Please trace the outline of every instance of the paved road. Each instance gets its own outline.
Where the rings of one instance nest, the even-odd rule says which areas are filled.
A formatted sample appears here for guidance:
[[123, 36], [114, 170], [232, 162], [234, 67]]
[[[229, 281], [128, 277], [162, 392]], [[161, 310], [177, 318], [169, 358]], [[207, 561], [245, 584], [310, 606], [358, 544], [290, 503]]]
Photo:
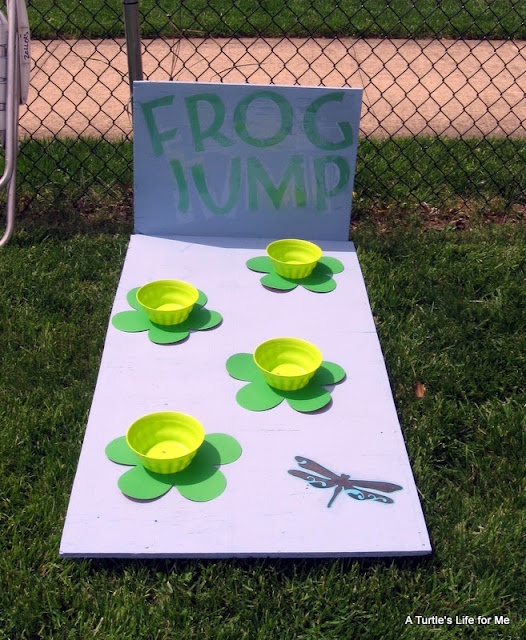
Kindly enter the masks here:
[[[381, 135], [413, 135], [417, 134], [526, 136], [526, 42], [500, 41], [308, 39], [199, 39], [143, 41], [143, 64], [145, 79], [163, 80], [167, 79], [236, 82], [364, 87], [364, 105], [361, 124], [363, 133]], [[33, 70], [28, 104], [22, 108], [21, 133], [40, 137], [89, 135], [120, 136], [131, 132], [131, 121], [127, 109], [129, 98], [125, 44], [124, 40], [72, 41], [32, 41]]]

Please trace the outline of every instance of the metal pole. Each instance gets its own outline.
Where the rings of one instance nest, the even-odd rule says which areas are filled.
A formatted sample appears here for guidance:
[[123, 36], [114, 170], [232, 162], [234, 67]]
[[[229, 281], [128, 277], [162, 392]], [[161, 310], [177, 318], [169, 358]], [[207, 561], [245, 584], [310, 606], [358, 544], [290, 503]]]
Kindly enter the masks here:
[[133, 84], [134, 80], [143, 80], [141, 43], [140, 36], [139, 23], [138, 0], [123, 0], [123, 5], [128, 64], [130, 91], [130, 96], [133, 109]]
[[5, 162], [3, 175], [0, 179], [0, 189], [7, 185], [8, 194], [6, 216], [6, 229], [0, 240], [0, 247], [6, 245], [10, 239], [14, 230], [16, 203], [16, 167], [18, 151], [18, 127], [20, 92], [20, 69], [18, 39], [18, 16], [16, 0], [10, 0], [7, 7], [8, 11], [8, 55], [7, 78], [6, 113]]

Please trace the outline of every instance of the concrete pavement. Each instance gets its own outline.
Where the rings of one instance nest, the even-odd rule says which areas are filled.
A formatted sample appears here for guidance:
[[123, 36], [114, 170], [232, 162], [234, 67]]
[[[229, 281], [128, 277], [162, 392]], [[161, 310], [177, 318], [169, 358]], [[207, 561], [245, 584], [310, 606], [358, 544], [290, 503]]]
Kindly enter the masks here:
[[[526, 137], [526, 41], [342, 39], [299, 39], [289, 38], [143, 40], [144, 79], [271, 84], [289, 84], [364, 87], [364, 101], [361, 124], [364, 135], [393, 135], [440, 134], [449, 136], [482, 135]], [[21, 108], [20, 134], [41, 137], [83, 135], [113, 137], [128, 135], [133, 128], [128, 110], [129, 94], [125, 40], [32, 41], [33, 65], [28, 103]]]

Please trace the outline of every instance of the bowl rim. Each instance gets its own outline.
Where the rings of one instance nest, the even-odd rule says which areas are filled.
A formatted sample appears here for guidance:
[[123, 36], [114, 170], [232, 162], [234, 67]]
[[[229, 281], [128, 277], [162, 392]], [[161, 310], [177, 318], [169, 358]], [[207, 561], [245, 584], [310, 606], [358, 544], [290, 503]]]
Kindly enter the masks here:
[[275, 240], [268, 244], [265, 250], [269, 258], [274, 261], [281, 264], [285, 265], [289, 265], [289, 263], [281, 260], [271, 255], [269, 249], [279, 244], [290, 242], [298, 243], [302, 245], [307, 246], [315, 250], [318, 255], [317, 257], [309, 260], [309, 262], [303, 262], [297, 266], [312, 264], [320, 260], [323, 254], [321, 247], [315, 243], [311, 241], [299, 238], [283, 238]]
[[140, 300], [140, 296], [141, 292], [148, 287], [154, 285], [158, 285], [164, 283], [171, 283], [182, 284], [187, 288], [192, 290], [193, 297], [196, 299], [191, 303], [182, 308], [184, 309], [196, 304], [199, 297], [199, 290], [195, 286], [190, 283], [186, 281], [174, 279], [162, 279], [149, 282], [141, 286], [137, 291], [135, 295], [138, 303], [145, 309], [153, 311], [159, 311], [157, 308], [149, 306]]
[[[200, 420], [189, 414], [182, 412], [168, 410], [163, 411], [159, 411], [146, 414], [138, 418], [129, 425], [126, 434], [126, 442], [130, 448], [137, 456], [151, 460], [177, 460], [196, 452], [203, 443], [206, 436], [206, 433], [203, 425]], [[198, 436], [198, 444], [192, 451], [182, 455], [168, 458], [160, 458], [143, 453], [137, 450], [129, 441], [129, 431], [141, 420], [160, 415], [181, 416], [185, 418], [190, 418], [199, 428], [200, 432]]]
[[293, 376], [279, 376], [282, 378], [293, 379], [305, 376], [315, 372], [320, 367], [323, 362], [323, 356], [321, 351], [317, 345], [304, 339], [290, 336], [282, 336], [274, 338], [266, 340], [259, 344], [257, 346], [253, 353], [253, 359], [256, 365], [261, 371], [266, 373], [271, 376], [276, 375], [261, 365], [256, 358], [256, 353], [259, 348], [271, 342], [274, 342], [280, 340], [286, 340], [293, 341], [307, 345], [315, 350], [319, 359], [319, 363], [312, 369], [307, 372]]

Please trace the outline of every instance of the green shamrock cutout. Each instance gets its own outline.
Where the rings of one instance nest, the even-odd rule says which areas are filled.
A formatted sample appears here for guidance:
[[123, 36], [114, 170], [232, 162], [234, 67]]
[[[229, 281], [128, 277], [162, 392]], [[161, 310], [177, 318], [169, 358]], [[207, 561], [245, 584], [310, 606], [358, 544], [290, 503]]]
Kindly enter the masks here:
[[200, 290], [198, 299], [188, 318], [181, 323], [170, 326], [165, 326], [154, 323], [150, 320], [137, 301], [136, 294], [139, 287], [130, 290], [126, 298], [128, 303], [134, 310], [117, 313], [112, 319], [112, 323], [115, 328], [125, 332], [139, 332], [148, 331], [150, 340], [157, 344], [173, 344], [188, 338], [190, 331], [199, 331], [211, 329], [219, 325], [222, 321], [222, 317], [218, 312], [208, 310], [203, 308], [207, 301], [206, 295]]
[[323, 385], [330, 385], [339, 383], [345, 378], [346, 374], [342, 367], [332, 362], [324, 361], [311, 380], [305, 387], [292, 391], [279, 390], [268, 385], [250, 353], [240, 353], [232, 356], [227, 360], [226, 367], [228, 372], [233, 378], [251, 383], [239, 389], [236, 395], [236, 399], [239, 405], [246, 409], [253, 411], [262, 411], [274, 408], [286, 400], [293, 410], [306, 413], [316, 411], [327, 405], [331, 399], [331, 393], [325, 389]]
[[241, 456], [242, 448], [236, 439], [226, 434], [215, 433], [206, 435], [204, 441], [189, 466], [181, 471], [170, 474], [162, 474], [151, 472], [144, 467], [137, 456], [127, 444], [125, 436], [118, 437], [109, 443], [105, 450], [106, 455], [112, 462], [134, 467], [126, 472], [118, 479], [118, 486], [123, 493], [130, 498], [141, 500], [153, 500], [165, 495], [172, 487], [176, 488], [182, 496], [192, 501], [201, 502], [213, 500], [222, 494], [228, 482], [218, 466], [234, 462]]
[[246, 264], [250, 270], [267, 274], [259, 280], [266, 287], [277, 290], [284, 291], [290, 291], [301, 285], [306, 289], [318, 293], [326, 293], [332, 291], [336, 288], [336, 282], [332, 276], [345, 270], [342, 262], [335, 258], [323, 256], [318, 262], [312, 273], [307, 277], [299, 279], [286, 278], [276, 273], [269, 256], [258, 256], [248, 260]]

